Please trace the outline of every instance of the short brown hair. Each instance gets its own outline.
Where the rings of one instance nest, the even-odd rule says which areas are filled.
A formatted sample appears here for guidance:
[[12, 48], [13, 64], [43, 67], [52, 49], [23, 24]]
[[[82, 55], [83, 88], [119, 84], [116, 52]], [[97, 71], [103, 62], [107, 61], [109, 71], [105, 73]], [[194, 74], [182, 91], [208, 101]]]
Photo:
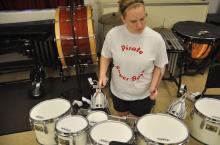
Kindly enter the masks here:
[[[133, 5], [135, 6], [133, 7], [135, 7], [139, 5], [139, 4], [143, 4], [144, 6], [144, 4], [143, 0], [120, 0], [118, 1], [119, 7], [119, 11], [123, 16], [125, 11], [128, 7], [129, 7]], [[135, 3], [137, 5], [134, 5]]]

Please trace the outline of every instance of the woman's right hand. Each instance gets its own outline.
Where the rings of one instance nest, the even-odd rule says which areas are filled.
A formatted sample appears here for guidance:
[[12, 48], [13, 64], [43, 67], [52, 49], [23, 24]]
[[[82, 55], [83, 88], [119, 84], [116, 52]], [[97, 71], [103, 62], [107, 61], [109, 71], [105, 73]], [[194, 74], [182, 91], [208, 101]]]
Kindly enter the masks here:
[[99, 77], [99, 84], [100, 88], [104, 88], [106, 86], [108, 79], [109, 78], [105, 75], [103, 75]]

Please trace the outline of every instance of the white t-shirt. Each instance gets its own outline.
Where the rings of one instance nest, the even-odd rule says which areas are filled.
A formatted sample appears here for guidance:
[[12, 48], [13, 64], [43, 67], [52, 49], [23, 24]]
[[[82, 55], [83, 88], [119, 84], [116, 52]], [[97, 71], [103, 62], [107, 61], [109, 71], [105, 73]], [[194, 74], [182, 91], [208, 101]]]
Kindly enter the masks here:
[[150, 95], [149, 90], [150, 84], [151, 82], [154, 65], [159, 67], [164, 68], [168, 61], [165, 43], [163, 39], [160, 34], [153, 30], [148, 27], [146, 27], [142, 33], [138, 34], [133, 33], [129, 32], [125, 25], [121, 25], [113, 28], [107, 33], [103, 46], [101, 54], [105, 57], [113, 59], [113, 63], [112, 76], [110, 84], [110, 88], [113, 94], [121, 99], [126, 100], [137, 100], [146, 98]]

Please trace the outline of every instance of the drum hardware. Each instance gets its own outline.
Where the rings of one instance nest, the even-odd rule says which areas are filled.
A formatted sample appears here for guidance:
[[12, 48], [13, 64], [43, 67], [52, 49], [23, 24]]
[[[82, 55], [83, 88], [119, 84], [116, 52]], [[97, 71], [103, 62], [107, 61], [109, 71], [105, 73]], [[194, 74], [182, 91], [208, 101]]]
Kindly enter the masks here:
[[[93, 21], [95, 20], [91, 17], [87, 17], [85, 18], [79, 18], [75, 19], [74, 23], [75, 22], [85, 20], [91, 19]], [[56, 22], [65, 23], [66, 22], [70, 22], [72, 20], [69, 19], [64, 20], [66, 21], [54, 21]]]
[[[92, 54], [87, 54], [83, 53], [82, 54], [74, 55], [72, 54], [67, 56], [59, 57], [58, 56], [59, 59], [71, 57], [69, 58], [74, 57], [75, 57], [79, 55], [80, 56], [92, 56], [90, 55]], [[96, 55], [97, 54], [93, 54], [92, 55]], [[80, 63], [80, 65], [81, 65], [81, 64]], [[87, 65], [88, 65], [88, 64], [87, 63]]]
[[202, 35], [209, 34], [211, 32], [207, 31], [199, 31], [197, 34], [201, 36]]
[[186, 93], [176, 101], [171, 104], [168, 109], [167, 113], [173, 116], [178, 118], [179, 119], [183, 119], [181, 120], [185, 119], [186, 115], [186, 113], [185, 100], [187, 95]]
[[182, 96], [186, 93], [187, 89], [187, 86], [185, 84], [181, 84], [179, 91], [179, 95]]
[[79, 100], [74, 100], [72, 103], [73, 106], [77, 105], [78, 107], [82, 107], [83, 106], [83, 102]]
[[[38, 124], [33, 124], [31, 125], [32, 127], [33, 132], [34, 130], [42, 132], [46, 134], [48, 134], [48, 130], [46, 126], [46, 124], [44, 121], [43, 124], [39, 125], [41, 124], [36, 125]], [[42, 126], [41, 127], [41, 125], [42, 125]]]
[[[85, 69], [81, 67], [83, 66], [84, 67], [88, 67], [88, 64], [80, 64], [81, 68], [79, 69], [83, 70]], [[70, 67], [76, 67], [76, 65], [71, 65], [73, 66], [67, 66]], [[96, 64], [90, 64], [93, 65], [98, 65]], [[65, 67], [63, 66], [63, 68], [67, 68]]]
[[[73, 7], [71, 6], [58, 6], [59, 9], [64, 10], [71, 11], [69, 10]], [[79, 10], [84, 8], [86, 6], [83, 6], [79, 7], [74, 7], [75, 10]], [[73, 15], [75, 15], [75, 12], [73, 12]]]
[[[57, 136], [57, 144], [65, 145], [69, 145], [69, 143], [70, 145], [69, 140], [66, 140], [59, 138], [59, 140]], [[70, 136], [71, 140], [72, 140], [72, 144], [75, 145], [75, 141], [74, 141], [72, 136]]]
[[[187, 92], [187, 89], [184, 84], [183, 84], [181, 89], [180, 90], [182, 89], [182, 93], [184, 93], [181, 97], [172, 103], [168, 108], [167, 113], [182, 120], [185, 119], [187, 113], [186, 110], [186, 105], [185, 100], [188, 99], [193, 102], [194, 102], [197, 96], [193, 95], [196, 93], [191, 93]], [[190, 116], [192, 116], [191, 114]], [[198, 92], [197, 93], [198, 95]]]
[[[86, 36], [75, 37], [75, 39], [80, 40], [81, 39], [94, 38], [95, 38], [95, 35], [90, 35], [92, 36], [84, 37]], [[73, 40], [74, 38], [73, 37], [63, 36], [59, 39], [57, 39], [55, 40], [60, 40], [60, 39], [65, 40]]]
[[200, 125], [200, 129], [203, 129], [205, 125], [205, 119], [204, 117]]
[[[85, 107], [83, 103], [85, 99], [81, 99], [84, 97], [84, 90], [81, 83], [83, 83], [81, 80], [80, 74], [85, 70], [84, 67], [97, 61], [95, 54], [96, 52], [95, 36], [93, 33], [92, 16], [91, 7], [87, 6], [75, 7], [74, 2], [76, 1], [71, 1], [71, 5], [69, 9], [57, 9], [56, 18], [56, 22], [55, 24], [58, 29], [56, 33], [56, 39], [59, 55], [59, 59], [62, 65], [62, 69], [69, 67], [74, 67], [76, 71], [77, 82], [77, 86], [70, 89], [75, 91], [74, 98], [72, 104], [81, 107]], [[62, 93], [62, 96], [67, 97], [66, 93]], [[87, 105], [87, 101], [86, 103], [85, 105]]]
[[109, 120], [119, 121], [126, 122], [126, 116], [121, 116], [109, 115]]
[[[107, 112], [107, 113], [111, 112], [109, 110], [109, 106], [108, 101], [106, 95], [102, 92], [101, 88], [98, 84], [98, 81], [94, 80], [92, 80], [94, 82], [92, 83], [93, 85], [94, 83], [93, 88], [97, 90], [95, 92], [91, 97], [91, 102], [90, 106], [91, 110], [102, 110]], [[91, 81], [91, 79], [87, 79], [89, 80]], [[96, 83], [96, 85], [94, 84]]]
[[39, 98], [43, 96], [44, 90], [43, 86], [42, 85], [43, 81], [45, 78], [45, 73], [42, 68], [42, 66], [38, 64], [37, 66], [36, 64], [36, 68], [30, 72], [30, 79], [32, 82], [31, 96], [34, 98]]

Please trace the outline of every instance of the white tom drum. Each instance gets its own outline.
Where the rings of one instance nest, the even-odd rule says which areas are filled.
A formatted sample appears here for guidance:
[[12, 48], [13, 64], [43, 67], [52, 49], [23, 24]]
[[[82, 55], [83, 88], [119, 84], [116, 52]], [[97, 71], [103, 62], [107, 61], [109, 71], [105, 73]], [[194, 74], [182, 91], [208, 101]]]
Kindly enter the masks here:
[[58, 98], [54, 99], [52, 99], [41, 102], [36, 105], [30, 110], [29, 117], [30, 123], [35, 133], [37, 141], [41, 144], [47, 145], [51, 145], [56, 144], [55, 137], [55, 132], [54, 134], [55, 128], [55, 124], [57, 120], [71, 113], [72, 109], [71, 110], [71, 105], [69, 101], [64, 99]]
[[189, 129], [192, 136], [201, 142], [206, 144], [213, 145], [219, 145], [220, 143], [220, 100], [209, 98], [204, 98], [200, 99], [195, 102], [193, 111], [191, 114], [191, 119], [189, 125]]
[[103, 111], [94, 111], [90, 112], [87, 116], [88, 122], [89, 120], [89, 125], [92, 126], [99, 122], [103, 121], [108, 120], [108, 115]]
[[178, 144], [184, 145], [188, 143], [189, 134], [188, 131], [187, 127], [179, 120], [174, 117], [167, 114], [148, 114], [138, 119], [136, 126], [137, 134], [137, 145], [156, 145], [160, 144], [173, 145], [180, 145]]
[[105, 120], [107, 121], [103, 121], [96, 124], [91, 128], [89, 136], [91, 141], [92, 145], [110, 145], [108, 144], [112, 141], [116, 141], [126, 143], [131, 143], [134, 141], [134, 137], [132, 129], [125, 123], [117, 121], [109, 120]]
[[55, 132], [57, 140], [58, 145], [87, 145], [87, 133], [89, 126], [88, 120], [84, 117], [80, 115], [69, 115], [71, 116], [67, 116], [57, 121], [56, 126]]

